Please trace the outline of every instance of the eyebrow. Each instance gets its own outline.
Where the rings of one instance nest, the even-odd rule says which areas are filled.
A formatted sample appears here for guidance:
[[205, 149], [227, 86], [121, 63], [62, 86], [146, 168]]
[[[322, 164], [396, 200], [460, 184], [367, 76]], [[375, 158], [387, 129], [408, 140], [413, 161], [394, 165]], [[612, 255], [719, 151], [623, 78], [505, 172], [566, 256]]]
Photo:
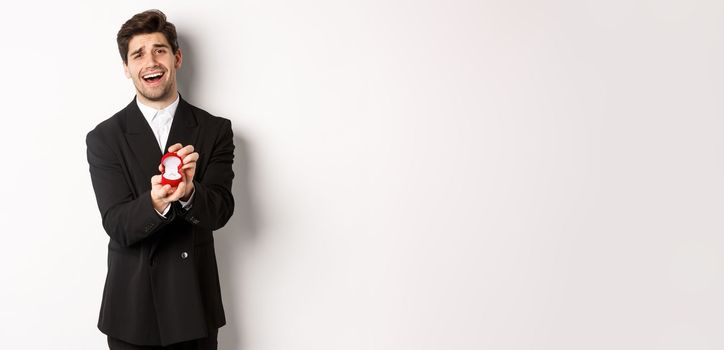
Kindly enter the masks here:
[[137, 54], [138, 54], [143, 51], [143, 47], [140, 48], [132, 52], [130, 55], [133, 56]]
[[[151, 46], [154, 48], [162, 47], [163, 48], [169, 48], [170, 50], [170, 46], [165, 44], [159, 43], [155, 43]], [[143, 51], [143, 47], [141, 47], [136, 50], [130, 53], [131, 56], [141, 53]]]

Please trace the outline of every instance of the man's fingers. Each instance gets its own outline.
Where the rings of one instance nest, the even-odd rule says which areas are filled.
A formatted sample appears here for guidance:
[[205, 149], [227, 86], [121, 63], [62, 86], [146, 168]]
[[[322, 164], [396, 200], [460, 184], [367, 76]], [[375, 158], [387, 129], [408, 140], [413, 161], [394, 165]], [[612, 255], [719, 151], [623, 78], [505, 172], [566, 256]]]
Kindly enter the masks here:
[[185, 191], [185, 183], [181, 182], [172, 192], [166, 199], [170, 202], [176, 201], [180, 198], [181, 198], [183, 194]]
[[[176, 152], [177, 155], [183, 159], [189, 155], [193, 154], [194, 152], [194, 146], [192, 145], [183, 146], [179, 143], [176, 143], [168, 148], [169, 152]], [[198, 159], [198, 155], [197, 158], [195, 159]], [[186, 160], [183, 161], [186, 162]]]
[[186, 184], [185, 182], [180, 182], [178, 186], [175, 188], [168, 184], [161, 185], [161, 175], [156, 175], [151, 178], [152, 188], [152, 198], [166, 202], [171, 202], [176, 201], [180, 198], [185, 194]]
[[182, 159], [188, 155], [194, 152], [194, 148], [192, 145], [188, 145], [175, 152], [179, 155], [178, 156], [182, 158]]
[[174, 188], [167, 184], [164, 185], [152, 191], [152, 197], [165, 202], [172, 202], [176, 201], [184, 195], [185, 191], [186, 184], [182, 181], [178, 186]]
[[197, 152], [193, 152], [185, 157], [184, 159], [183, 157], [183, 163], [186, 164], [190, 163], [195, 162], [199, 159], [199, 155]]
[[171, 188], [171, 186], [167, 184], [162, 186], [160, 183], [156, 183], [153, 187], [151, 192], [152, 198], [154, 198], [158, 200], [162, 200], [166, 198], [168, 196], [168, 192]]

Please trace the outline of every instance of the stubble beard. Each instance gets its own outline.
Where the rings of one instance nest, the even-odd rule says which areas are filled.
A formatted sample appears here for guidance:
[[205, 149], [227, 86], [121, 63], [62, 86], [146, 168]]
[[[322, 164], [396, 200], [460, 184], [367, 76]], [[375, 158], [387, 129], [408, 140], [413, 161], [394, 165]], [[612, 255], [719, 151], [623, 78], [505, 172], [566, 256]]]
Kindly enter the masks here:
[[170, 80], [167, 84], [159, 89], [149, 89], [144, 86], [142, 82], [137, 82], [136, 87], [137, 93], [144, 97], [147, 100], [156, 102], [166, 100], [164, 99], [170, 98], [173, 93], [172, 88], [174, 85]]

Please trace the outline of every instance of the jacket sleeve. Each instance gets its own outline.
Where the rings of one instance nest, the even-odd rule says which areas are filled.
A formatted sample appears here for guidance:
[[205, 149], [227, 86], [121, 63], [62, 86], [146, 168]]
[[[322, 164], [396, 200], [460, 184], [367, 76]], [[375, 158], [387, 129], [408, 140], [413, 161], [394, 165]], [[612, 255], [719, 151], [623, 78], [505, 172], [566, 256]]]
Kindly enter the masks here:
[[128, 247], [145, 239], [173, 220], [176, 213], [172, 210], [168, 212], [165, 219], [158, 215], [153, 207], [150, 195], [150, 189], [135, 197], [129, 183], [124, 175], [119, 156], [115, 153], [103, 142], [103, 138], [96, 129], [90, 132], [86, 137], [87, 155], [90, 174], [97, 202], [102, 218], [103, 226], [109, 237], [122, 246]]
[[[230, 120], [224, 120], [220, 133], [209, 156], [209, 159], [203, 172], [203, 176], [198, 180], [194, 179], [195, 192], [191, 207], [186, 210], [181, 210], [176, 213], [192, 224], [208, 230], [216, 230], [224, 226], [233, 214], [234, 208], [234, 199], [232, 193], [232, 184], [234, 176], [232, 167], [234, 156], [233, 133]], [[196, 174], [200, 173], [198, 168]]]

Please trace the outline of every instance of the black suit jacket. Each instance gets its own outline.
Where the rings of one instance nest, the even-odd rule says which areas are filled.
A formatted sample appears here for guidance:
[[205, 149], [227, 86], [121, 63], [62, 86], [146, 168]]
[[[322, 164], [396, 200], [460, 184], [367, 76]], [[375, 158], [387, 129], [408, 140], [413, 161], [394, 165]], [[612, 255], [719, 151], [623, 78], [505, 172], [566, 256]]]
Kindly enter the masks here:
[[190, 208], [183, 209], [178, 202], [174, 202], [165, 220], [155, 212], [150, 197], [151, 177], [157, 175], [162, 154], [153, 133], [134, 100], [126, 107], [88, 133], [86, 140], [90, 174], [104, 229], [109, 236], [108, 253], [108, 269], [97, 327], [105, 334], [138, 345], [165, 345], [209, 336], [209, 330], [223, 326], [226, 322], [222, 301], [212, 232], [224, 226], [233, 213], [234, 202], [231, 190], [233, 175], [232, 169], [234, 146], [230, 120], [211, 115], [180, 98], [165, 149], [173, 144], [193, 145], [199, 154], [194, 180], [195, 192]]

